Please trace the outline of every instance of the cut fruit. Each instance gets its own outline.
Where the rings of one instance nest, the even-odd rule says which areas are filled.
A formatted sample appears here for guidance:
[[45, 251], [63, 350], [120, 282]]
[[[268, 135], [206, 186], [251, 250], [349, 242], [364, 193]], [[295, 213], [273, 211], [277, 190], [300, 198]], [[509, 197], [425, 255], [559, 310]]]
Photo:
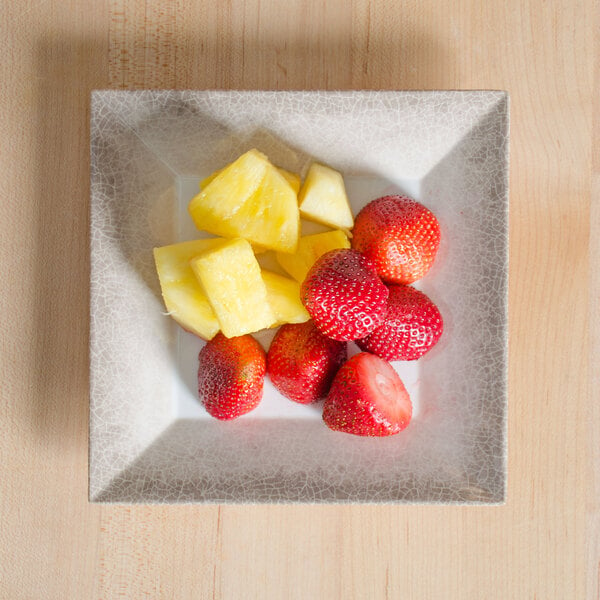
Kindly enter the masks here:
[[202, 180], [201, 181], [199, 185], [200, 190], [203, 190], [225, 169], [223, 168], [214, 172], [210, 175]]
[[166, 308], [172, 318], [186, 330], [208, 340], [212, 339], [219, 330], [219, 324], [212, 307], [197, 280], [190, 265], [190, 260], [197, 255], [218, 245], [224, 241], [221, 237], [180, 243], [153, 249], [154, 257], [162, 293]]
[[263, 254], [268, 251], [269, 251], [269, 249], [259, 245], [253, 244], [251, 244], [255, 255], [258, 255]]
[[[297, 195], [300, 189], [301, 179], [299, 175], [282, 168], [276, 167], [279, 172], [286, 180], [290, 185], [296, 194]], [[199, 186], [201, 190], [205, 189], [227, 166], [214, 172], [200, 182]]]
[[192, 199], [188, 207], [189, 212], [194, 222], [199, 229], [226, 237], [238, 237], [238, 227], [235, 221], [236, 214], [248, 199], [253, 196], [264, 179], [269, 163], [263, 154], [255, 150], [251, 150], [243, 155], [223, 170], [210, 182], [208, 186]]
[[412, 415], [412, 404], [408, 393], [398, 374], [388, 362], [372, 354], [363, 352], [350, 358], [336, 374], [324, 405], [323, 418], [328, 427], [335, 430], [362, 436], [385, 436], [397, 434], [409, 425]]
[[278, 167], [279, 172], [286, 180], [290, 185], [296, 194], [297, 196], [300, 189], [301, 179], [299, 175], [295, 173], [288, 171], [285, 169]]
[[309, 219], [334, 228], [349, 229], [353, 227], [353, 218], [346, 193], [343, 177], [339, 172], [321, 164], [313, 163], [308, 172], [306, 178], [298, 196], [299, 207], [301, 215]]
[[350, 243], [344, 232], [338, 230], [299, 237], [297, 250], [295, 254], [280, 253], [276, 253], [276, 258], [281, 267], [299, 282], [302, 283], [311, 267], [319, 257], [331, 250], [341, 248], [350, 248]]
[[268, 301], [276, 317], [276, 325], [288, 323], [301, 323], [307, 321], [310, 317], [303, 305], [300, 299], [300, 286], [298, 282], [267, 270], [262, 270], [262, 277], [267, 289], [267, 295]]
[[300, 220], [296, 195], [291, 187], [275, 167], [270, 164], [265, 173], [265, 177], [258, 190], [239, 210], [235, 218], [239, 231], [239, 236], [263, 247], [279, 251], [292, 253], [296, 251], [300, 227]]
[[197, 227], [217, 235], [230, 238], [242, 237], [255, 244], [268, 248], [284, 252], [295, 252], [299, 233], [299, 216], [296, 193], [284, 177], [268, 160], [264, 155], [256, 150], [251, 150], [217, 174], [199, 194], [193, 198], [188, 207], [189, 212]]
[[203, 289], [216, 315], [223, 333], [227, 337], [235, 337], [270, 327], [276, 322], [276, 317], [267, 300], [267, 290], [261, 275], [260, 267], [248, 241], [239, 239], [226, 240], [191, 260], [191, 266]]

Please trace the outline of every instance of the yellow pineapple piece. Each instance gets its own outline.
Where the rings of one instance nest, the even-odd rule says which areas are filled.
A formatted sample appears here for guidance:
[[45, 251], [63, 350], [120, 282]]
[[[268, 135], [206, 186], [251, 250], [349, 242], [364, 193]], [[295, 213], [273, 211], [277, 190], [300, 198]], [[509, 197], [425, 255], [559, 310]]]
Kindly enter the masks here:
[[[299, 175], [282, 168], [278, 167], [277, 168], [279, 172], [286, 180], [290, 185], [296, 194], [296, 196], [299, 192], [300, 188], [301, 179]], [[214, 172], [200, 182], [199, 186], [202, 191], [204, 189], [225, 169], [223, 168]]]
[[268, 300], [277, 320], [275, 325], [280, 325], [286, 323], [299, 323], [307, 321], [310, 317], [300, 299], [300, 286], [298, 282], [291, 279], [263, 269], [261, 274], [266, 287]]
[[197, 228], [218, 235], [231, 238], [239, 237], [238, 228], [235, 221], [236, 214], [240, 209], [255, 193], [264, 179], [269, 163], [265, 156], [256, 150], [251, 150], [243, 155], [216, 175], [210, 183], [197, 195], [189, 203], [188, 210]]
[[267, 169], [265, 178], [256, 194], [241, 208], [236, 216], [240, 231], [240, 236], [259, 246], [283, 252], [295, 252], [298, 240], [300, 227], [300, 220], [296, 195], [291, 187], [275, 167], [271, 166]]
[[278, 167], [279, 172], [286, 180], [290, 185], [294, 191], [296, 195], [298, 195], [300, 188], [301, 179], [299, 175], [282, 168]]
[[259, 246], [285, 252], [295, 252], [299, 231], [299, 215], [296, 194], [288, 182], [268, 160], [265, 156], [256, 150], [250, 150], [224, 169], [190, 202], [188, 209], [197, 227], [217, 235], [232, 238], [241, 237]]
[[343, 177], [338, 171], [317, 163], [312, 163], [298, 196], [299, 207], [301, 215], [306, 218], [334, 228], [349, 229], [353, 227], [353, 218], [346, 193]]
[[336, 230], [305, 236], [299, 238], [296, 254], [276, 253], [276, 258], [281, 267], [299, 282], [303, 282], [309, 270], [319, 257], [331, 250], [339, 248], [350, 248], [350, 243], [344, 232]]
[[195, 256], [223, 242], [222, 238], [213, 238], [184, 242], [153, 249], [155, 262], [165, 305], [171, 317], [185, 329], [207, 340], [212, 339], [219, 330], [219, 324], [213, 309], [198, 282], [190, 265], [190, 260]]
[[202, 190], [204, 189], [225, 169], [223, 168], [214, 172], [207, 177], [202, 180], [201, 181], [199, 185], [201, 191]]
[[261, 270], [250, 244], [247, 240], [239, 238], [224, 241], [192, 259], [190, 264], [193, 271], [201, 285], [218, 319], [221, 330], [226, 337], [235, 337], [270, 327], [276, 322], [276, 317], [267, 299], [267, 290], [261, 275]]

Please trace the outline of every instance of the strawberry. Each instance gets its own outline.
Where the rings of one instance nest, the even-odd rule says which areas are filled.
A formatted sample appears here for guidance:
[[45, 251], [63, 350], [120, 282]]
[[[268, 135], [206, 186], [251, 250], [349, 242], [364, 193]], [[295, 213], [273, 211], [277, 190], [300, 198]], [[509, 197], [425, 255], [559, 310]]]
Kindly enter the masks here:
[[357, 341], [358, 346], [363, 349], [387, 360], [416, 360], [425, 354], [437, 343], [443, 332], [443, 319], [437, 306], [422, 292], [412, 287], [403, 285], [390, 285], [389, 290], [388, 308], [386, 317], [383, 323], [365, 338]]
[[379, 198], [366, 205], [357, 215], [353, 231], [352, 248], [358, 250], [374, 261], [378, 274], [385, 282], [409, 284], [423, 277], [432, 265], [440, 243], [440, 226], [432, 212], [416, 201], [405, 196], [391, 195]]
[[372, 262], [356, 250], [348, 249], [334, 249], [322, 255], [311, 268], [301, 286], [301, 300], [320, 331], [333, 339], [344, 341], [362, 338], [372, 331], [382, 322], [385, 315], [388, 290], [378, 277]]
[[346, 343], [328, 338], [320, 332], [312, 321], [299, 324], [286, 324], [279, 329], [270, 346], [267, 357], [267, 371], [274, 386], [287, 398], [303, 404], [307, 404], [325, 396], [337, 371], [347, 358]]
[[198, 386], [199, 396], [208, 413], [219, 420], [232, 420], [256, 408], [262, 397], [264, 377], [266, 372], [266, 354], [257, 341], [248, 334], [237, 337], [227, 338], [220, 332], [206, 344], [199, 353]]
[[385, 360], [367, 352], [362, 352], [349, 359], [341, 368], [334, 379], [324, 405], [323, 418], [327, 426], [331, 429], [362, 436], [386, 436], [399, 433], [409, 424], [412, 414], [412, 403], [402, 381], [391, 365]]

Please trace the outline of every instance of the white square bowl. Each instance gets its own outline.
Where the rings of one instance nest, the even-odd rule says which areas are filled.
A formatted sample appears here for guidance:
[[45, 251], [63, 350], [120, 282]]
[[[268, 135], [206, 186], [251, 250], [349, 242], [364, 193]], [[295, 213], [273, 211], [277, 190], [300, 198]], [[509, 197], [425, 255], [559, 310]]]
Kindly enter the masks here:
[[[122, 503], [400, 503], [498, 504], [504, 502], [506, 487], [508, 204], [508, 96], [502, 91], [428, 92], [362, 91], [336, 92], [184, 91], [97, 91], [92, 94], [91, 139], [91, 340], [90, 501]], [[331, 431], [322, 422], [318, 406], [300, 406], [285, 399], [267, 382], [261, 407], [234, 422], [222, 423], [209, 417], [196, 399], [195, 379], [201, 340], [184, 332], [165, 314], [151, 248], [201, 236], [192, 226], [185, 207], [196, 191], [198, 181], [254, 146], [279, 166], [304, 174], [312, 159], [342, 171], [355, 215], [369, 200], [394, 191], [407, 193], [427, 205], [441, 221], [442, 241], [435, 266], [418, 285], [441, 309], [446, 327], [440, 344], [418, 362], [394, 363], [415, 402], [415, 417], [404, 433], [387, 438], [367, 439]], [[266, 345], [269, 335], [257, 337]]]

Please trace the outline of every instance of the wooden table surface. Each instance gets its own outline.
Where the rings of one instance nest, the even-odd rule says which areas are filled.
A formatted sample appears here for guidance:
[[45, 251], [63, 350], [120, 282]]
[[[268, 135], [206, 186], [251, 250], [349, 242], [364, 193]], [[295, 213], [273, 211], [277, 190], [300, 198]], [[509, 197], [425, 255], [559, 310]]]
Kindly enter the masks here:
[[[219, 598], [244, 599], [575, 599], [598, 598], [600, 425], [598, 383], [600, 275], [592, 267], [600, 259], [599, 154], [592, 151], [592, 131], [598, 138], [599, 93], [593, 94], [598, 21], [593, 0], [450, 0], [353, 0], [93, 0], [6, 0], [1, 5], [0, 161], [1, 341], [0, 599], [7, 599]], [[505, 89], [511, 93], [510, 351], [509, 468], [508, 502], [500, 507], [386, 506], [104, 506], [87, 502], [89, 259], [89, 93], [93, 88], [376, 89]]]

